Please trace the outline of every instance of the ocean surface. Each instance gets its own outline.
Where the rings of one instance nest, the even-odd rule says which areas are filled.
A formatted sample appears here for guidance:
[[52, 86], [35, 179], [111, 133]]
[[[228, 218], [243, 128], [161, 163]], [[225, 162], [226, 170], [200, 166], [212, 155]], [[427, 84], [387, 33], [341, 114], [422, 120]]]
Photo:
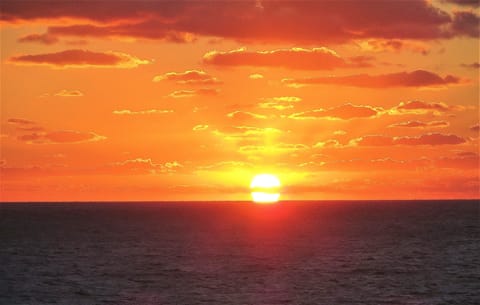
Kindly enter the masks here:
[[309, 304], [315, 305], [360, 304], [431, 305], [440, 304], [457, 305], [480, 304], [480, 209], [478, 201], [416, 201], [320, 202], [286, 202], [265, 206], [239, 202], [217, 203], [50, 203], [0, 204], [0, 304], [87, 304], [249, 304], [254, 305]]

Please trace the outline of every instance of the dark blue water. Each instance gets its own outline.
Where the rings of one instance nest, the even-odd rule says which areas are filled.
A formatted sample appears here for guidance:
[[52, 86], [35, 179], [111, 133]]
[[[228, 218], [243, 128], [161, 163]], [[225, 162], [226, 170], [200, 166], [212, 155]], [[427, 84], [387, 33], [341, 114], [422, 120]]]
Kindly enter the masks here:
[[250, 304], [254, 305], [271, 304], [367, 304], [425, 305], [440, 304], [480, 304], [480, 262], [479, 201], [414, 201], [408, 202], [291, 202], [270, 206], [262, 206], [245, 203], [76, 203], [50, 204], [0, 204], [0, 304]]

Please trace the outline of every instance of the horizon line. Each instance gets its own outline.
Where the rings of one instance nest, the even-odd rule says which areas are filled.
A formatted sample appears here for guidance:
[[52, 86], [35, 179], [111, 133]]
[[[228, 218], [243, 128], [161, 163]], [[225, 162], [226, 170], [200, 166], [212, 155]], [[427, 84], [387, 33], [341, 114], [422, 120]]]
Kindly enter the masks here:
[[[223, 203], [255, 203], [250, 200], [97, 200], [85, 201], [81, 200], [77, 201], [74, 200], [70, 201], [62, 201], [0, 201], [0, 204], [24, 204], [47, 203], [173, 203]], [[454, 198], [440, 199], [435, 199], [330, 199], [326, 200], [318, 199], [310, 199], [288, 200], [281, 200], [277, 203], [307, 202], [347, 202], [373, 202], [390, 201], [394, 202], [417, 201], [421, 202], [422, 201], [479, 201], [480, 204], [480, 198]], [[263, 205], [269, 205], [268, 203]]]

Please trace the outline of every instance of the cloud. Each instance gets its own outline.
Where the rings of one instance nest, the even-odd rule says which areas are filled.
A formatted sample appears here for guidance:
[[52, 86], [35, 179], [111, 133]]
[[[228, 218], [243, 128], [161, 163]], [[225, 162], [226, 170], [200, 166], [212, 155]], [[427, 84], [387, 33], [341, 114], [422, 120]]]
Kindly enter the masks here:
[[243, 135], [250, 136], [248, 135], [258, 136], [268, 134], [278, 134], [283, 132], [279, 129], [271, 127], [264, 127], [244, 126], [235, 126], [234, 128], [239, 130], [241, 131]]
[[255, 141], [260, 139], [266, 136], [271, 136], [281, 134], [283, 131], [279, 129], [271, 127], [267, 127], [263, 128], [262, 127], [246, 126], [230, 126], [232, 127], [223, 128], [220, 130], [216, 129], [211, 132], [215, 135], [221, 137], [225, 140], [230, 141]]
[[346, 146], [342, 144], [337, 140], [335, 139], [329, 139], [327, 140], [318, 142], [312, 147], [317, 148], [340, 148]]
[[367, 135], [350, 141], [352, 144], [360, 146], [389, 146], [394, 145], [392, 137], [381, 135]]
[[292, 104], [300, 102], [302, 99], [298, 97], [292, 96], [280, 96], [282, 97], [262, 98], [261, 97], [262, 102], [257, 105], [261, 108], [269, 109], [284, 110], [293, 108], [295, 106]]
[[235, 169], [244, 168], [249, 168], [253, 166], [253, 164], [247, 162], [239, 161], [222, 161], [220, 162], [219, 162], [207, 165], [199, 166], [198, 165], [197, 170], [202, 171], [222, 171]]
[[450, 75], [442, 77], [432, 72], [421, 70], [417, 70], [412, 72], [402, 72], [376, 75], [370, 76], [372, 75], [363, 74], [344, 76], [334, 76], [307, 78], [291, 79], [283, 79], [282, 82], [288, 86], [295, 87], [299, 87], [307, 85], [312, 85], [327, 84], [343, 86], [374, 88], [407, 87], [447, 86], [447, 85], [460, 83], [460, 78]]
[[208, 88], [200, 88], [202, 89], [182, 90], [177, 90], [169, 94], [168, 96], [174, 98], [188, 98], [196, 96], [213, 96], [218, 95], [219, 91], [218, 89]]
[[474, 170], [478, 171], [480, 167], [480, 161], [479, 157], [477, 153], [469, 152], [462, 152], [450, 157], [442, 157], [435, 161], [436, 168], [452, 168], [457, 169]]
[[265, 103], [260, 103], [257, 105], [261, 108], [268, 109], [274, 109], [282, 111], [283, 110], [294, 108], [294, 105], [289, 103], [268, 102], [267, 102], [263, 102]]
[[302, 100], [300, 97], [292, 96], [279, 96], [281, 97], [263, 98], [262, 99], [263, 101], [270, 102], [285, 102], [289, 103], [296, 102], [294, 103], [299, 102]]
[[18, 42], [24, 43], [27, 42], [34, 42], [43, 44], [47, 45], [51, 45], [56, 43], [60, 40], [56, 37], [47, 33], [45, 34], [32, 34], [24, 36], [18, 39]]
[[353, 145], [364, 146], [383, 146], [404, 145], [409, 146], [428, 145], [432, 146], [445, 145], [455, 145], [462, 144], [467, 142], [467, 140], [459, 136], [451, 134], [430, 133], [417, 136], [409, 137], [411, 136], [392, 137], [381, 135], [369, 135], [354, 139], [349, 142]]
[[77, 90], [66, 90], [64, 89], [54, 94], [55, 96], [68, 97], [78, 97], [83, 96], [83, 93], [81, 91]]
[[307, 49], [301, 48], [281, 49], [269, 51], [248, 51], [244, 48], [225, 52], [213, 51], [206, 53], [203, 58], [204, 63], [222, 66], [249, 66], [272, 67], [280, 67], [293, 69], [310, 70], [329, 70], [337, 68], [345, 68], [366, 67], [371, 66], [371, 62], [372, 58], [366, 57], [356, 57], [348, 59], [343, 59], [334, 51], [330, 49], [322, 47], [323, 48], [315, 48]]
[[480, 35], [480, 26], [479, 28], [480, 21], [480, 17], [475, 13], [471, 11], [453, 11], [454, 17], [452, 25], [452, 28], [455, 33], [470, 37], [477, 37], [477, 40]]
[[12, 124], [27, 125], [36, 125], [37, 123], [33, 121], [25, 119], [19, 118], [11, 118], [7, 120], [7, 122]]
[[431, 134], [426, 134], [414, 137], [400, 137], [394, 138], [394, 144], [403, 145], [453, 145], [465, 143], [466, 139], [452, 134], [444, 135], [446, 134], [433, 133], [429, 133]]
[[94, 142], [106, 139], [106, 137], [90, 132], [84, 132], [72, 130], [59, 130], [49, 131], [47, 130], [36, 122], [30, 120], [18, 118], [12, 118], [7, 120], [8, 123], [16, 125], [16, 130], [20, 132], [20, 135], [16, 135], [17, 140], [30, 144], [59, 144], [66, 143], [64, 144], [75, 143]]
[[136, 159], [131, 159], [120, 162], [113, 163], [106, 168], [107, 172], [112, 172], [112, 174], [154, 174], [158, 172], [163, 172], [163, 164], [156, 164], [149, 158], [134, 158]]
[[428, 102], [416, 100], [411, 101], [403, 102], [402, 101], [399, 105], [388, 110], [388, 113], [392, 115], [401, 114], [419, 114], [432, 113], [436, 115], [439, 115], [446, 112], [456, 111], [460, 111], [465, 109], [465, 107], [456, 105], [448, 105], [444, 103], [440, 102]]
[[478, 7], [479, 3], [478, 4], [478, 0], [442, 0], [442, 2], [450, 3], [455, 4], [462, 6], [467, 6]]
[[106, 137], [98, 135], [92, 132], [83, 132], [68, 130], [64, 130], [60, 131], [41, 132], [22, 135], [17, 137], [18, 140], [25, 142], [29, 144], [71, 144], [89, 142], [93, 142], [102, 140], [106, 139]]
[[164, 164], [166, 168], [171, 169], [180, 168], [185, 167], [182, 164], [176, 161], [171, 161], [173, 162], [167, 162]]
[[316, 109], [303, 112], [295, 113], [291, 114], [288, 118], [299, 120], [317, 119], [321, 118], [330, 119], [338, 119], [347, 120], [357, 118], [368, 118], [376, 116], [382, 109], [369, 106], [355, 105], [348, 103], [343, 105], [326, 109]]
[[27, 177], [64, 176], [95, 176], [102, 175], [121, 176], [144, 175], [155, 175], [172, 173], [177, 172], [184, 166], [181, 163], [174, 161], [162, 163], [156, 163], [150, 158], [135, 158], [118, 162], [114, 162], [96, 167], [79, 169], [62, 166], [22, 167], [0, 167], [0, 173], [3, 178], [14, 178], [19, 177], [23, 178]]
[[280, 154], [291, 153], [296, 152], [301, 150], [305, 150], [309, 148], [307, 145], [301, 144], [280, 143], [275, 145], [249, 145], [241, 146], [238, 150], [239, 153], [250, 155], [267, 154]]
[[423, 55], [427, 55], [430, 51], [429, 45], [421, 42], [415, 41], [402, 40], [394, 39], [369, 39], [371, 40], [361, 41], [357, 42], [361, 49], [366, 51], [379, 52], [397, 52], [401, 51], [405, 49], [413, 52], [422, 54]]
[[474, 125], [469, 128], [471, 131], [478, 132], [480, 131], [480, 126], [478, 123]]
[[45, 130], [46, 129], [40, 126], [23, 127], [19, 126], [17, 129], [18, 131], [27, 132], [37, 132]]
[[154, 82], [158, 82], [167, 80], [168, 81], [173, 81], [179, 84], [197, 85], [213, 85], [222, 83], [217, 78], [210, 75], [203, 71], [197, 70], [188, 70], [184, 72], [169, 72], [162, 75], [155, 76], [153, 79]]
[[95, 52], [87, 50], [74, 49], [72, 50], [67, 50], [54, 53], [50, 53], [31, 55], [24, 55], [14, 56], [8, 59], [8, 62], [20, 65], [43, 65], [55, 68], [81, 68], [92, 67], [115, 68], [134, 68], [144, 64], [148, 64], [149, 61], [140, 59], [129, 54], [117, 52]]
[[142, 115], [155, 114], [159, 114], [172, 113], [173, 111], [174, 110], [156, 109], [151, 109], [135, 111], [124, 109], [126, 110], [114, 110], [112, 113], [116, 115]]
[[265, 119], [268, 117], [267, 116], [250, 112], [244, 111], [240, 111], [236, 110], [238, 111], [234, 111], [227, 114], [227, 117], [238, 120], [238, 121], [242, 121], [254, 119]]
[[[466, 36], [476, 38], [474, 28], [478, 26], [472, 22], [473, 18], [467, 17], [457, 13], [450, 14], [437, 6], [435, 2], [422, 0], [386, 2], [381, 0], [370, 1], [368, 7], [359, 1], [342, 0], [338, 1], [265, 1], [260, 3], [256, 1], [228, 1], [211, 3], [207, 2], [161, 1], [124, 1], [120, 3], [108, 1], [83, 1], [79, 3], [68, 1], [29, 1], [3, 0], [0, 18], [4, 23], [24, 23], [42, 20], [52, 23], [59, 20], [67, 20], [67, 25], [48, 28], [48, 33], [69, 36], [110, 38], [119, 37], [157, 39], [179, 42], [191, 41], [195, 36], [217, 37], [249, 42], [316, 44], [326, 44], [345, 43], [360, 39], [386, 39], [435, 40]], [[204, 16], [217, 16], [214, 21]]]
[[340, 160], [324, 162], [309, 162], [300, 164], [299, 166], [306, 170], [325, 171], [392, 171], [407, 170], [405, 171], [413, 170], [431, 168], [433, 164], [432, 160], [424, 158], [415, 160], [397, 160], [389, 158], [382, 158], [380, 159], [374, 159], [370, 160], [366, 159], [360, 159]]
[[480, 63], [478, 62], [472, 62], [474, 63], [466, 64], [461, 64], [461, 66], [465, 68], [476, 69], [480, 69]]
[[93, 174], [114, 175], [116, 176], [121, 175], [154, 175], [178, 172], [179, 169], [183, 168], [183, 164], [176, 161], [171, 161], [163, 163], [158, 163], [154, 162], [151, 158], [133, 158], [135, 159], [130, 159], [119, 162], [115, 162], [90, 171], [89, 174]]
[[430, 128], [442, 128], [450, 126], [449, 122], [445, 121], [431, 121], [427, 122], [415, 121], [407, 121], [405, 122], [401, 122], [389, 125], [389, 127], [395, 127], [416, 128], [423, 128], [421, 129]]
[[261, 74], [255, 73], [256, 74], [251, 74], [250, 73], [249, 78], [255, 80], [262, 79], [265, 77]]
[[[166, 24], [159, 20], [145, 20], [147, 21], [121, 23], [113, 25], [78, 24], [63, 26], [52, 26], [48, 28], [47, 34], [58, 36], [102, 38], [107, 39], [118, 38], [141, 39], [160, 40], [177, 43], [184, 43], [196, 41], [195, 35], [190, 32], [181, 31], [180, 29], [170, 30], [166, 29]], [[132, 5], [139, 5], [136, 3]]]
[[282, 190], [286, 193], [292, 194], [316, 193], [321, 193], [323, 197], [350, 199], [356, 199], [361, 198], [370, 199], [375, 198], [384, 200], [387, 199], [411, 199], [454, 198], [462, 198], [469, 199], [478, 197], [479, 182], [478, 175], [472, 174], [468, 176], [461, 175], [441, 176], [419, 176], [419, 172], [413, 172], [414, 178], [409, 179], [404, 176], [400, 179], [396, 176], [383, 175], [379, 177], [365, 177], [350, 179], [338, 179], [331, 181], [317, 181], [307, 184], [285, 186]]
[[209, 125], [205, 125], [199, 124], [200, 125], [196, 125], [191, 129], [194, 131], [200, 131], [205, 130], [209, 128]]
[[37, 124], [39, 123], [30, 120], [19, 118], [11, 118], [7, 120], [8, 123], [16, 126], [16, 130], [22, 132], [37, 132], [42, 131], [45, 129]]
[[401, 102], [396, 108], [398, 110], [403, 110], [407, 111], [414, 110], [412, 111], [419, 110], [430, 110], [443, 112], [447, 111], [451, 108], [449, 106], [443, 103], [430, 103], [416, 100], [416, 101]]

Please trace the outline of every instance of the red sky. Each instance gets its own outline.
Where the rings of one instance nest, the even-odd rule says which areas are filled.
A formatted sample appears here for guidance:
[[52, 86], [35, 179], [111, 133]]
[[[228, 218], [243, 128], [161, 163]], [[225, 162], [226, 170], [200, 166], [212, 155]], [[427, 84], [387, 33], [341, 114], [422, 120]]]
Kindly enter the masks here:
[[459, 0], [414, 1], [46, 1], [3, 0], [0, 22], [1, 37], [0, 196], [1, 201], [58, 200], [249, 200], [249, 181], [257, 173], [273, 173], [281, 179], [283, 199], [368, 199], [479, 198], [479, 6], [477, 1]]

